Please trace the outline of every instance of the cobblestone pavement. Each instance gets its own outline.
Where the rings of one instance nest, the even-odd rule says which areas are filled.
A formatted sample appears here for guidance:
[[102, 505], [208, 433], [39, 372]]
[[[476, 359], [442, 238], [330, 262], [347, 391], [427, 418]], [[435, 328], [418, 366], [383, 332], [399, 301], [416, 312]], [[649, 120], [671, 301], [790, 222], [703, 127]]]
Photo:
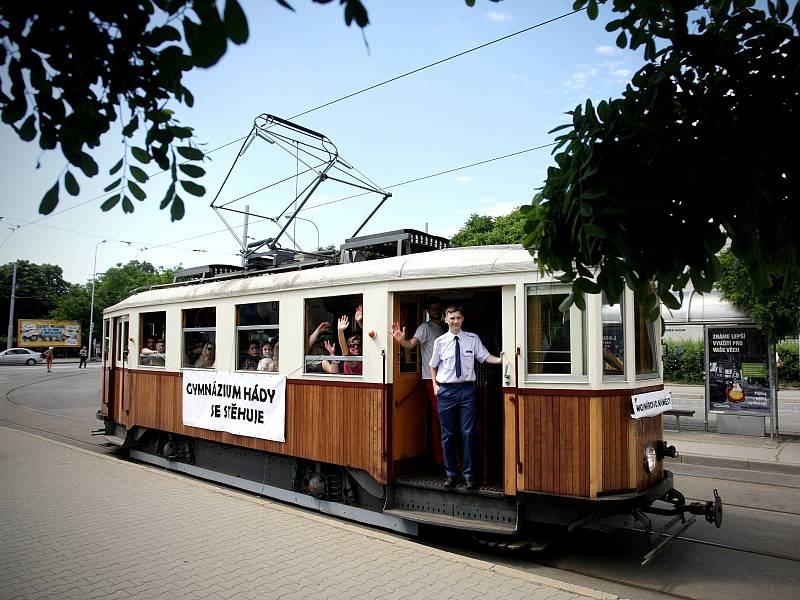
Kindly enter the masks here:
[[189, 599], [194, 598], [255, 599], [333, 598], [340, 599], [483, 599], [487, 598], [549, 600], [589, 597], [610, 599], [616, 596], [521, 572], [504, 566], [451, 554], [399, 537], [327, 518], [163, 471], [119, 460], [0, 426], [0, 599]]

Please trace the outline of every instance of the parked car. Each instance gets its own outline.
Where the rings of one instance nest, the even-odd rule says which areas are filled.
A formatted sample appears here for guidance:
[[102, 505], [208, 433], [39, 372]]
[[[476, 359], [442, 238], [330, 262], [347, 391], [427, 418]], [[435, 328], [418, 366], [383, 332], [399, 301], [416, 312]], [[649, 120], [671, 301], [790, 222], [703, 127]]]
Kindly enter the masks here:
[[22, 364], [33, 365], [44, 362], [40, 352], [23, 348], [12, 348], [7, 350], [0, 352], [0, 365], [5, 364]]

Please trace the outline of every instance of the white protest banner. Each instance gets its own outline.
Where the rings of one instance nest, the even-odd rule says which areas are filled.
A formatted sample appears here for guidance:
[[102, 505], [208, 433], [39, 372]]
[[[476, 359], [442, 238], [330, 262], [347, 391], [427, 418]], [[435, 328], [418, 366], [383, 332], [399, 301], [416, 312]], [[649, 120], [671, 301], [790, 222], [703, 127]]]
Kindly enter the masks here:
[[182, 404], [184, 425], [281, 442], [285, 442], [285, 402], [286, 380], [285, 376], [256, 373], [236, 373], [213, 371], [187, 371], [183, 371], [183, 383]]
[[663, 390], [659, 391], [644, 393], [631, 396], [633, 411], [632, 417], [637, 419], [660, 414], [672, 408], [671, 395], [670, 391]]

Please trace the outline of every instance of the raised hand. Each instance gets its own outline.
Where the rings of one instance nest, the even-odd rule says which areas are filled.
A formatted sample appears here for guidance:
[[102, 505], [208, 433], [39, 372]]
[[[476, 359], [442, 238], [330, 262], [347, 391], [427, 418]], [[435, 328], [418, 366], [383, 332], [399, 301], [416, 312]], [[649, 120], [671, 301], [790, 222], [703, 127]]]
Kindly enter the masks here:
[[363, 318], [363, 306], [364, 305], [360, 304], [356, 307], [354, 318], [355, 322], [361, 327], [362, 326]]
[[338, 323], [338, 331], [342, 331], [346, 330], [349, 325], [349, 318], [345, 315], [343, 315], [339, 318]]
[[336, 347], [335, 343], [333, 343], [327, 340], [324, 341], [324, 346], [325, 348], [331, 356], [335, 355], [335, 347]]
[[399, 343], [405, 340], [406, 332], [405, 327], [401, 328], [398, 322], [391, 325], [390, 333], [393, 338]]

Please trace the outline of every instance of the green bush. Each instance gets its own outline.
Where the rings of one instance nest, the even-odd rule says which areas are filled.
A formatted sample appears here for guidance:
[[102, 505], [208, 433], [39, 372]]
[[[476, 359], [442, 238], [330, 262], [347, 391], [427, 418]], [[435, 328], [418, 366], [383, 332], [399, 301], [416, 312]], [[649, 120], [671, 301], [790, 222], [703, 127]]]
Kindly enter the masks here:
[[783, 342], [778, 344], [778, 353], [784, 366], [779, 371], [779, 383], [780, 387], [791, 386], [800, 386], [800, 372], [798, 362], [798, 346], [796, 342]]
[[[664, 340], [664, 347], [663, 361], [664, 369], [664, 381], [670, 383], [695, 384], [704, 384], [704, 345], [702, 341], [671, 341]], [[800, 386], [800, 374], [798, 362], [798, 346], [796, 342], [783, 342], [778, 345], [778, 351], [784, 366], [779, 371], [779, 387], [795, 387]]]
[[663, 358], [664, 372], [664, 380], [671, 383], [702, 384], [704, 380], [704, 345], [702, 341], [682, 341], [665, 341]]

